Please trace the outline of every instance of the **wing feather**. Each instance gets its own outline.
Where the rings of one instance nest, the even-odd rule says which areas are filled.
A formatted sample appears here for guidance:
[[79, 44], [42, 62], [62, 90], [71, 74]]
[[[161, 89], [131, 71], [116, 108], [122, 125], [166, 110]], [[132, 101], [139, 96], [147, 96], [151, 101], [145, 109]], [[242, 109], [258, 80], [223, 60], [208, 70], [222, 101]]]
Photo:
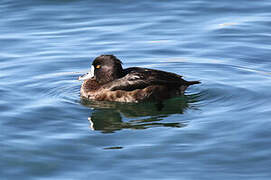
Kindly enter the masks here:
[[187, 81], [183, 80], [180, 76], [176, 74], [163, 71], [156, 70], [144, 68], [127, 68], [129, 69], [125, 69], [125, 76], [121, 78], [115, 80], [105, 85], [104, 88], [108, 89], [112, 91], [118, 90], [122, 90], [131, 91], [137, 89], [142, 89], [148, 86], [155, 85], [163, 85], [169, 87], [176, 88], [182, 85], [186, 85]]

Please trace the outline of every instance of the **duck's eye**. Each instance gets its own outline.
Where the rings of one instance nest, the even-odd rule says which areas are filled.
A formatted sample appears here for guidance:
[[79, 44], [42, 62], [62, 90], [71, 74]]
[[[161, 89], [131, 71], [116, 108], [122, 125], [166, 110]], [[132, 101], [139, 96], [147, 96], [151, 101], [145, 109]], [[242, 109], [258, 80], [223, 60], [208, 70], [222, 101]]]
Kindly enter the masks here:
[[101, 65], [96, 65], [95, 69], [96, 68], [97, 69], [101, 68]]

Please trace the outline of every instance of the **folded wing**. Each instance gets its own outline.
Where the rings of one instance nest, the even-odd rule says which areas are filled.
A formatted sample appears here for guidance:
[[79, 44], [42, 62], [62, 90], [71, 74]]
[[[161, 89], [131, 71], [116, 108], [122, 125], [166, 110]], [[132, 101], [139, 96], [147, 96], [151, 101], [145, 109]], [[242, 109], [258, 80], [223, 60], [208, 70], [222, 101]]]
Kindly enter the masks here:
[[156, 85], [166, 86], [169, 88], [178, 88], [183, 85], [187, 85], [188, 86], [192, 84], [196, 84], [200, 82], [194, 81], [190, 82], [183, 80], [182, 77], [176, 74], [163, 71], [156, 70], [144, 68], [140, 68], [136, 67], [135, 68], [131, 68], [125, 69], [125, 73], [124, 77], [121, 78], [113, 81], [113, 82], [106, 84], [104, 88], [108, 89], [112, 91], [120, 90], [131, 91], [137, 89], [141, 89], [145, 88], [149, 86]]

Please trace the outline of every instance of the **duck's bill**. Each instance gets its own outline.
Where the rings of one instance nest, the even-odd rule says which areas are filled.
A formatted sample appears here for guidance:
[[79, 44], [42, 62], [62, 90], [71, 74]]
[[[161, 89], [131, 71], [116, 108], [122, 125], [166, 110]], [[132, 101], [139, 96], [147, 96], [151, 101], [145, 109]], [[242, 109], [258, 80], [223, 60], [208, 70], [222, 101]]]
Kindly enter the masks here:
[[87, 73], [79, 77], [78, 80], [85, 80], [90, 79], [94, 77], [94, 66], [91, 66], [91, 70]]

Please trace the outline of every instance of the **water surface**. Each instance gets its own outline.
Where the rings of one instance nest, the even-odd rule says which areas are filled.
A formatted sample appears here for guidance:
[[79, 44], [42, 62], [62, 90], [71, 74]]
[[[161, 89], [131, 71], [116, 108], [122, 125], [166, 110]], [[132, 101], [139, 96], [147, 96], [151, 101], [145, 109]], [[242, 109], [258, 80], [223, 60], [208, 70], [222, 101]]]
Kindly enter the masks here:
[[[0, 138], [0, 174], [2, 179], [66, 179], [180, 179], [270, 179], [271, 154], [270, 131], [271, 104], [270, 100], [271, 76], [270, 50], [271, 34], [270, 1], [246, 1], [242, 0], [222, 2], [212, 2], [204, 0], [190, 1], [122, 1], [60, 0], [56, 1], [46, 0], [25, 1], [13, 0], [1, 0], [0, 5]], [[153, 103], [131, 104], [81, 101], [79, 94], [80, 83], [77, 78], [89, 69], [91, 61], [100, 54], [114, 54], [124, 62], [124, 67], [136, 66], [152, 68], [173, 72], [183, 75], [186, 80], [201, 80], [201, 84], [190, 87], [184, 96], [171, 99], [165, 102], [162, 110]]]

